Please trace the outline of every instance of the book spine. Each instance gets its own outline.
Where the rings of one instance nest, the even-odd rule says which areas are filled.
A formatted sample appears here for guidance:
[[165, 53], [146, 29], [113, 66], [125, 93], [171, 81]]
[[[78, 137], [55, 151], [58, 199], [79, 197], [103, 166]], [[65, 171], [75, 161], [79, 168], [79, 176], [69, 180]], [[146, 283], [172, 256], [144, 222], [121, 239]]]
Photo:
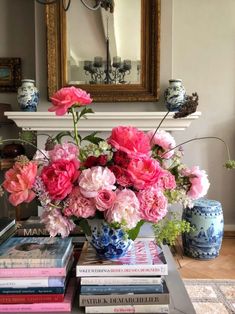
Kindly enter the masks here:
[[40, 276], [44, 277], [53, 276], [66, 276], [67, 270], [66, 272], [66, 268], [31, 268], [33, 269], [27, 268], [21, 268], [17, 269], [12, 268], [14, 269], [0, 269], [0, 277], [6, 278], [8, 277], [12, 278], [13, 277], [21, 277], [19, 276], [26, 277], [33, 277]]
[[169, 304], [170, 302], [169, 293], [162, 293], [158, 294], [136, 294], [114, 295], [80, 295], [79, 298], [79, 305], [82, 307], [87, 306], [91, 306], [98, 305], [96, 306], [119, 305], [140, 304]]
[[30, 278], [0, 278], [0, 288], [26, 288], [35, 287], [33, 288], [40, 287], [64, 287], [65, 283], [65, 277], [37, 277], [33, 278], [29, 277]]
[[81, 280], [81, 285], [113, 285], [114, 281], [116, 285], [144, 285], [161, 284], [162, 282], [162, 278], [160, 277], [82, 277]]
[[162, 293], [163, 291], [163, 285], [161, 284], [159, 285], [128, 285], [118, 286], [114, 285], [102, 286], [95, 285], [97, 286], [81, 286], [80, 294], [87, 295], [94, 294], [94, 295], [115, 294], [136, 293], [142, 294], [151, 293]]
[[16, 235], [20, 237], [24, 237], [44, 236], [49, 236], [49, 232], [43, 227], [39, 227], [41, 226], [37, 227], [32, 227], [18, 228], [17, 231]]
[[63, 287], [35, 287], [31, 288], [0, 288], [0, 295], [9, 294], [7, 295], [29, 294], [27, 295], [34, 294], [64, 294], [65, 292], [65, 288]]
[[110, 306], [104, 306], [106, 307], [96, 306], [98, 307], [93, 306], [85, 307], [85, 313], [99, 313], [103, 314], [108, 313], [154, 313], [169, 313], [169, 306], [167, 305], [161, 305], [156, 304], [152, 305], [130, 305]]
[[85, 266], [77, 265], [76, 268], [76, 273], [77, 277], [104, 276], [106, 277], [111, 276], [160, 276], [167, 275], [168, 273], [168, 269], [167, 264], [163, 264], [165, 265], [152, 265], [149, 267], [145, 265], [127, 265], [113, 266], [107, 265], [91, 266], [87, 265]]
[[63, 302], [64, 298], [64, 294], [49, 294], [51, 295], [43, 294], [38, 294], [36, 295], [32, 294], [20, 295], [15, 294], [8, 296], [4, 295], [0, 295], [0, 304], [6, 304], [25, 303], [35, 303], [54, 302]]
[[0, 313], [23, 312], [21, 313], [32, 312], [70, 312], [71, 310], [71, 304], [67, 303], [63, 303], [57, 302], [59, 303], [42, 303], [22, 304], [1, 304], [0, 307]]

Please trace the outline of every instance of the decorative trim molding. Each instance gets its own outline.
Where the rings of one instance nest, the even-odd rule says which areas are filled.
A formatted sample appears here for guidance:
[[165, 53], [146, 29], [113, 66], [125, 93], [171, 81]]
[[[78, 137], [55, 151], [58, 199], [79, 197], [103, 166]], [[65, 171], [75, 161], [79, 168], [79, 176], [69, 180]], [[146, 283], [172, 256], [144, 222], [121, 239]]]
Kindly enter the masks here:
[[[78, 127], [79, 131], [111, 131], [112, 128], [119, 125], [131, 125], [146, 131], [156, 128], [166, 113], [167, 112], [97, 112], [94, 114], [87, 114], [88, 119], [80, 119]], [[16, 125], [24, 130], [41, 131], [73, 131], [72, 117], [71, 115], [57, 116], [53, 113], [49, 112], [32, 112], [13, 111], [4, 113], [9, 119], [14, 121]], [[169, 114], [161, 126], [161, 129], [169, 131], [182, 131], [189, 127], [192, 121], [197, 119], [201, 116], [201, 112], [197, 112], [185, 118], [177, 119], [173, 118], [174, 113]]]

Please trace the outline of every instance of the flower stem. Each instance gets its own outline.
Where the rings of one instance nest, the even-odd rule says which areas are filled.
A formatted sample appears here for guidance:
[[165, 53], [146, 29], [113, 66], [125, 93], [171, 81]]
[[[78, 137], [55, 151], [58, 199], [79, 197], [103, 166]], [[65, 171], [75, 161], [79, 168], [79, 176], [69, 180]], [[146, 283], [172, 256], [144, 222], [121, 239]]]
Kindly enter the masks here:
[[71, 112], [73, 117], [73, 122], [74, 134], [74, 138], [78, 147], [79, 147], [79, 139], [77, 131], [77, 123], [78, 121], [75, 110], [72, 106], [71, 108]]
[[168, 110], [160, 122], [154, 133], [151, 138], [150, 142], [150, 146], [155, 135], [164, 121], [170, 112], [170, 110]]
[[227, 152], [228, 158], [229, 161], [230, 159], [230, 153], [229, 148], [225, 141], [222, 139], [218, 137], [212, 136], [207, 136], [205, 137], [200, 137], [191, 139], [181, 143], [167, 151], [162, 155], [162, 157], [169, 152], [185, 144], [189, 143], [193, 141], [207, 139], [215, 139], [221, 141], [225, 146]]
[[16, 141], [28, 144], [29, 145], [30, 145], [35, 148], [42, 153], [47, 160], [49, 160], [49, 159], [44, 152], [35, 145], [28, 141], [21, 139], [4, 139], [6, 140], [1, 140], [0, 142], [3, 143], [10, 141]]

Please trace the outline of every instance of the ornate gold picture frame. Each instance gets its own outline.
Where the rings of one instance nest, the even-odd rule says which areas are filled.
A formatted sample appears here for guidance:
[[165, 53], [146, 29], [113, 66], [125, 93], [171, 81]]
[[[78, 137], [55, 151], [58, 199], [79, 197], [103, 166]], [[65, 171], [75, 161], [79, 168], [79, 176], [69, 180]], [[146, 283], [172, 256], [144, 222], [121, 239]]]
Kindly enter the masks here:
[[21, 59], [19, 58], [0, 58], [0, 92], [17, 92], [17, 90], [21, 83]]

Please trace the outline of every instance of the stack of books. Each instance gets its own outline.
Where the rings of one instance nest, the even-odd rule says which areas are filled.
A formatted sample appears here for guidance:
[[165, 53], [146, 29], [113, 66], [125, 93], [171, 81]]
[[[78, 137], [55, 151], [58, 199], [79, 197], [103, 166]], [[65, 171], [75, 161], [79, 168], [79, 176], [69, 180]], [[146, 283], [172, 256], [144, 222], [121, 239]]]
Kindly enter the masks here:
[[93, 247], [86, 241], [76, 267], [76, 273], [80, 280], [80, 286], [79, 305], [81, 308], [85, 307], [85, 313], [168, 313], [170, 300], [168, 288], [163, 278], [168, 272], [167, 264], [162, 251], [153, 240], [147, 239], [140, 239], [135, 241], [133, 246], [126, 256], [115, 260], [103, 260], [98, 257]]
[[75, 289], [75, 279], [70, 279], [70, 273], [73, 263], [73, 249], [72, 240], [68, 238], [64, 239], [59, 238], [37, 237], [13, 237], [4, 242], [0, 247], [0, 312], [6, 313], [9, 312], [38, 312], [71, 311], [73, 297]]
[[7, 239], [15, 234], [16, 230], [16, 222], [14, 218], [5, 217], [1, 217], [0, 220], [0, 244], [7, 240]]

